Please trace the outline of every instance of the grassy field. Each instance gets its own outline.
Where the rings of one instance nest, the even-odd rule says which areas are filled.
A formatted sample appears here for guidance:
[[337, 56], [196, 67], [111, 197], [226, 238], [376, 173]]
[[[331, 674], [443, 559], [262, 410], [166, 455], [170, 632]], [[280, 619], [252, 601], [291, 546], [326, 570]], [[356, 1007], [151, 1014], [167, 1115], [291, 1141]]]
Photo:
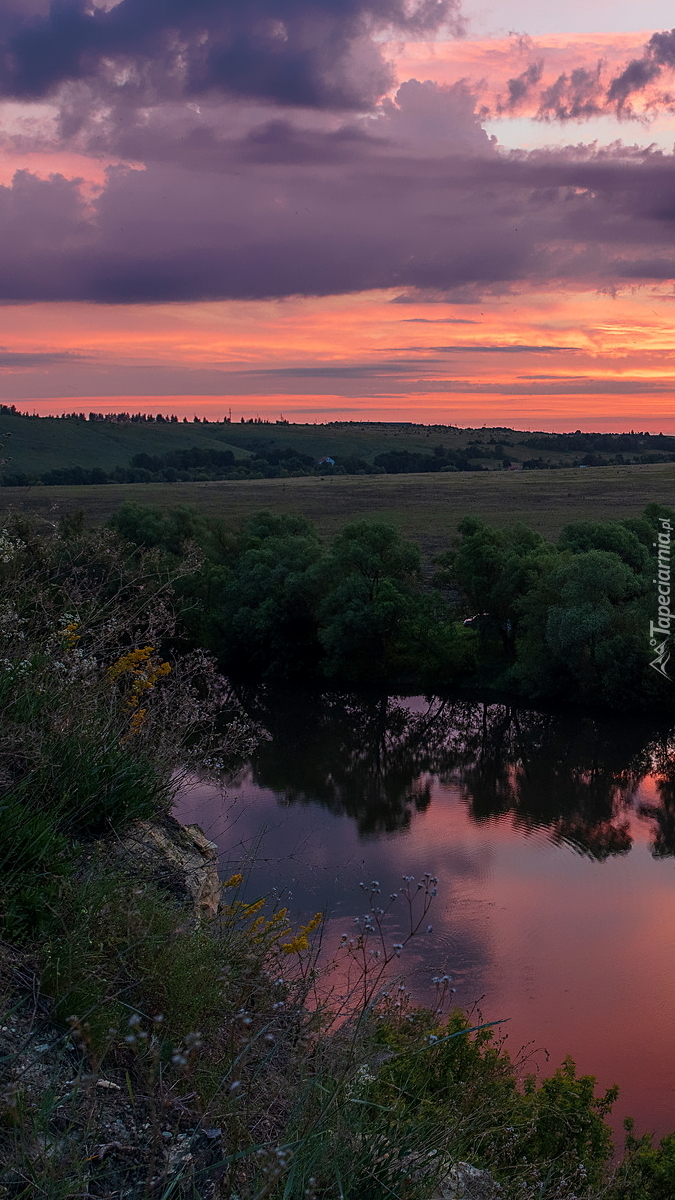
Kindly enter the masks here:
[[127, 499], [165, 509], [186, 504], [222, 518], [233, 528], [259, 509], [300, 514], [315, 522], [322, 534], [330, 535], [348, 520], [363, 518], [385, 520], [418, 543], [427, 557], [447, 547], [462, 516], [477, 515], [496, 525], [518, 520], [553, 538], [568, 521], [634, 516], [652, 501], [675, 505], [675, 464], [513, 472], [317, 477], [200, 483], [140, 484], [74, 487], [5, 488], [0, 491], [0, 514], [10, 509], [29, 513], [53, 523], [63, 514], [83, 509], [89, 522], [101, 523]]
[[[107, 471], [130, 467], [134, 456], [140, 453], [160, 457], [175, 450], [231, 450], [241, 460], [269, 452], [292, 450], [314, 460], [314, 470], [324, 456], [334, 459], [339, 469], [357, 472], [360, 464], [377, 464], [378, 455], [403, 452], [429, 458], [439, 448], [483, 471], [502, 471], [504, 458], [516, 469], [525, 463], [535, 467], [576, 468], [581, 462], [591, 467], [603, 465], [649, 465], [670, 461], [675, 454], [675, 439], [665, 440], [638, 434], [620, 444], [614, 435], [588, 435], [587, 439], [498, 428], [462, 429], [451, 426], [428, 426], [409, 423], [347, 422], [320, 424], [193, 422], [113, 422], [72, 418], [35, 417], [0, 411], [0, 478], [22, 475], [35, 482], [54, 469], [86, 468]], [[228, 472], [207, 469], [203, 478]], [[387, 471], [399, 469], [388, 460]], [[256, 474], [274, 474], [256, 467]]]
[[473, 438], [488, 441], [490, 437], [512, 447], [514, 459], [531, 456], [533, 451], [513, 445], [528, 435], [506, 430], [472, 430], [453, 427], [371, 422], [316, 425], [289, 424], [193, 423], [119, 423], [0, 414], [0, 437], [10, 434], [6, 452], [11, 456], [11, 468], [34, 474], [50, 469], [73, 466], [98, 467], [109, 470], [118, 465], [127, 465], [132, 456], [142, 451], [151, 455], [161, 455], [169, 450], [191, 448], [232, 449], [236, 457], [246, 457], [257, 450], [290, 447], [318, 459], [326, 455], [341, 458], [352, 455], [371, 461], [378, 453], [402, 449], [429, 454], [437, 444], [453, 449], [464, 448]]
[[134, 455], [143, 452], [153, 455], [161, 455], [171, 450], [194, 447], [219, 450], [231, 449], [236, 457], [248, 457], [249, 451], [227, 441], [228, 426], [209, 424], [124, 424], [0, 415], [0, 438], [9, 435], [1, 456], [9, 459], [7, 469], [27, 472], [31, 477], [48, 470], [78, 466], [111, 470], [116, 466], [127, 466]]
[[[237, 458], [246, 458], [259, 449], [291, 448], [319, 459], [325, 455], [340, 458], [352, 455], [371, 461], [376, 455], [393, 449], [429, 453], [439, 444], [452, 449], [464, 448], [475, 435], [487, 439], [495, 433], [509, 444], [517, 435], [484, 430], [478, 432], [443, 426], [436, 427], [371, 423], [329, 425], [193, 423], [116, 423], [0, 414], [0, 438], [10, 435], [2, 455], [9, 458], [8, 470], [25, 472], [32, 477], [52, 469], [80, 466], [110, 471], [117, 466], [128, 466], [134, 454], [162, 455], [171, 450], [192, 448], [232, 450]], [[515, 459], [531, 456], [532, 451], [522, 447], [512, 452]]]
[[[507, 430], [486, 429], [476, 430], [442, 426], [369, 422], [340, 422], [335, 424], [311, 425], [263, 425], [233, 424], [227, 428], [227, 436], [233, 446], [251, 451], [290, 446], [317, 459], [327, 455], [340, 460], [352, 455], [371, 462], [378, 454], [394, 450], [402, 450], [430, 454], [438, 444], [451, 449], [463, 449], [474, 439], [489, 441], [490, 436], [510, 446], [523, 435]], [[532, 457], [532, 451], [521, 448], [521, 457]], [[520, 457], [516, 451], [514, 458]]]

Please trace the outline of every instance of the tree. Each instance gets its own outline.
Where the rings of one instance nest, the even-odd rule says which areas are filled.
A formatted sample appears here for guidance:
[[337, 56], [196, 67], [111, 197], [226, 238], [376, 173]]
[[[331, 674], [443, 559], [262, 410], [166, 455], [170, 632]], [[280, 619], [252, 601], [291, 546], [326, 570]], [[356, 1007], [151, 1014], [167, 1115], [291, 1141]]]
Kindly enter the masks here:
[[405, 626], [411, 614], [411, 584], [420, 574], [419, 550], [413, 545], [402, 541], [396, 530], [384, 524], [361, 521], [346, 526], [335, 538], [322, 571], [324, 597], [319, 608], [319, 638], [325, 655], [323, 672], [330, 678], [338, 678], [352, 684], [382, 682], [395, 672], [398, 661], [398, 650]]
[[221, 547], [221, 562], [206, 562], [191, 591], [204, 613], [197, 637], [217, 655], [224, 666], [236, 672], [247, 671], [265, 677], [315, 673], [320, 653], [315, 615], [318, 581], [316, 569], [322, 554], [321, 542], [314, 528], [304, 518], [260, 513], [249, 521], [237, 538], [228, 555], [225, 542]]
[[638, 574], [646, 573], [650, 569], [651, 557], [647, 547], [634, 530], [627, 523], [619, 521], [592, 522], [581, 521], [566, 526], [560, 535], [559, 546], [564, 550], [569, 550], [577, 554], [593, 550], [607, 551], [616, 555], [632, 570]]
[[468, 517], [459, 524], [459, 540], [455, 549], [441, 556], [436, 560], [441, 569], [434, 581], [439, 585], [454, 584], [461, 593], [463, 610], [468, 617], [483, 614], [486, 619], [482, 625], [483, 632], [496, 631], [505, 654], [513, 658], [520, 619], [520, 601], [539, 576], [546, 558], [556, 552], [541, 536], [521, 525], [514, 525], [499, 529], [492, 528], [479, 519]]
[[575, 554], [567, 552], [550, 559], [538, 581], [521, 603], [523, 618], [516, 672], [528, 693], [535, 695], [557, 695], [585, 703], [602, 703], [620, 707], [629, 704], [644, 688], [647, 663], [645, 640], [645, 583], [617, 554], [607, 551], [592, 550]]

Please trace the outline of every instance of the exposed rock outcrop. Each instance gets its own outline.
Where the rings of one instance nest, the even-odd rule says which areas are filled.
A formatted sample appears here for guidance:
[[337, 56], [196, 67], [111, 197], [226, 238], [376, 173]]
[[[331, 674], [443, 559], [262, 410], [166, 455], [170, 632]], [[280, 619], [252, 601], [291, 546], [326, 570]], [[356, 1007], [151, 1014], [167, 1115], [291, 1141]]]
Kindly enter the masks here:
[[498, 1200], [503, 1194], [503, 1190], [487, 1171], [479, 1169], [467, 1163], [459, 1162], [453, 1166], [449, 1173], [436, 1190], [430, 1200]]
[[136, 822], [116, 844], [116, 853], [141, 876], [148, 877], [191, 907], [197, 917], [210, 918], [217, 914], [221, 889], [218, 873], [218, 846], [208, 839], [198, 824], [184, 826], [168, 814], [151, 820]]

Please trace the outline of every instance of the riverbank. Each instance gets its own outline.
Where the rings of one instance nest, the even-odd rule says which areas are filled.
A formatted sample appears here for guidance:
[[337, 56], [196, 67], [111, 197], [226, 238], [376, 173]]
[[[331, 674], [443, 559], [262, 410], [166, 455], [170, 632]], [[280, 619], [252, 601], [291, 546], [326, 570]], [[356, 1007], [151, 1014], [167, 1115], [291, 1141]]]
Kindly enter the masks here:
[[[89, 875], [79, 877], [77, 897], [63, 895], [58, 910], [62, 928], [34, 946], [0, 946], [1, 1047], [3, 1095], [0, 1157], [5, 1196], [65, 1200], [77, 1193], [105, 1197], [258, 1200], [262, 1197], [429, 1200], [477, 1196], [498, 1200], [665, 1200], [674, 1157], [671, 1139], [654, 1151], [647, 1140], [630, 1140], [622, 1162], [613, 1166], [607, 1122], [616, 1091], [597, 1096], [594, 1079], [577, 1075], [571, 1059], [544, 1081], [523, 1081], [490, 1028], [472, 1027], [460, 1012], [442, 1016], [443, 980], [436, 1010], [412, 1007], [404, 991], [386, 988], [387, 968], [398, 965], [399, 948], [383, 946], [384, 964], [370, 960], [367, 947], [379, 941], [379, 890], [372, 884], [364, 904], [370, 916], [343, 951], [353, 971], [348, 987], [330, 985], [330, 967], [317, 970], [313, 927], [291, 931], [279, 909], [237, 902], [238, 877], [227, 880], [218, 918], [205, 920], [141, 872], [112, 871], [89, 856]], [[409, 880], [403, 890], [418, 930], [430, 911], [435, 879]], [[417, 935], [403, 935], [402, 949]]]
[[[611, 1169], [607, 1116], [613, 1093], [596, 1096], [593, 1078], [578, 1076], [569, 1061], [545, 1080], [523, 1082], [490, 1028], [473, 1028], [462, 1014], [447, 1014], [448, 988], [441, 978], [438, 1006], [416, 1009], [395, 982], [406, 947], [428, 925], [438, 883], [430, 874], [405, 880], [394, 901], [374, 882], [365, 889], [361, 921], [343, 941], [335, 967], [318, 965], [322, 914], [298, 926], [273, 898], [243, 899], [241, 872], [232, 872], [215, 903], [177, 889], [175, 875], [117, 851], [152, 828], [155, 851], [167, 837], [166, 819], [183, 771], [220, 774], [227, 763], [246, 756], [260, 734], [203, 653], [173, 655], [176, 637], [175, 573], [152, 551], [130, 556], [112, 532], [88, 533], [66, 524], [58, 536], [42, 537], [28, 527], [3, 535], [0, 688], [2, 707], [0, 804], [2, 1055], [1, 1184], [10, 1198], [70, 1200], [73, 1195], [242, 1200], [340, 1200], [429, 1200], [458, 1161], [489, 1171], [507, 1200], [653, 1197], [673, 1159], [669, 1145], [658, 1155], [640, 1143], [618, 1171]], [[382, 924], [390, 904], [401, 905], [403, 931], [395, 941]]]

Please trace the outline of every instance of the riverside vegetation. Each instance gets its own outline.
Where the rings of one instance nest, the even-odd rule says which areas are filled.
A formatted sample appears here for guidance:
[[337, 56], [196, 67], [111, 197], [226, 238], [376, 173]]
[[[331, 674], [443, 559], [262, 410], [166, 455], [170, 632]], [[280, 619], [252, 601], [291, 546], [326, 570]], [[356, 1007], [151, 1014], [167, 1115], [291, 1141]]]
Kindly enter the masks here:
[[[198, 920], [160, 881], [131, 867], [114, 852], [129, 825], [167, 813], [184, 771], [217, 773], [261, 737], [200, 647], [195, 650], [195, 583], [203, 587], [228, 547], [198, 554], [193, 544], [217, 544], [218, 529], [194, 530], [185, 514], [171, 517], [176, 541], [169, 546], [166, 527], [151, 549], [112, 530], [88, 532], [74, 519], [46, 537], [19, 520], [3, 531], [0, 543], [0, 691], [4, 718], [0, 739], [0, 996], [0, 1196], [68, 1200], [80, 1196], [316, 1200], [427, 1200], [459, 1159], [488, 1168], [509, 1200], [669, 1200], [675, 1186], [675, 1135], [656, 1146], [629, 1131], [624, 1157], [613, 1166], [607, 1118], [616, 1091], [597, 1096], [592, 1077], [578, 1078], [571, 1060], [539, 1083], [508, 1058], [493, 1028], [447, 1010], [448, 980], [439, 979], [435, 1004], [414, 1010], [397, 978], [408, 942], [423, 931], [438, 883], [429, 876], [404, 880], [398, 896], [383, 900], [376, 880], [364, 887], [364, 914], [330, 963], [321, 958], [321, 915], [295, 931], [279, 902], [243, 899], [244, 872], [237, 868], [225, 882], [219, 916]], [[336, 587], [347, 586], [340, 608], [334, 590], [327, 608], [326, 654], [337, 653], [340, 612], [363, 612], [364, 594], [348, 563], [368, 564], [368, 547], [388, 552], [386, 586], [371, 578], [380, 612], [407, 613], [418, 638], [409, 603], [415, 584], [415, 555], [381, 532], [356, 530], [333, 547]], [[261, 517], [230, 550], [249, 563], [248, 587], [269, 617], [271, 588], [260, 590], [282, 542], [302, 581], [308, 558], [320, 561], [311, 531]], [[449, 653], [457, 663], [465, 652], [459, 629], [447, 633]], [[431, 593], [425, 621], [437, 621], [439, 598]], [[591, 551], [565, 548], [561, 560]], [[274, 591], [289, 605], [288, 586]]]
[[640, 517], [600, 522], [583, 521], [566, 525], [556, 543], [520, 524], [494, 529], [473, 516], [460, 522], [456, 541], [435, 558], [433, 575], [424, 577], [419, 549], [384, 523], [361, 521], [345, 525], [327, 545], [305, 518], [259, 513], [233, 534], [223, 522], [184, 508], [167, 512], [125, 503], [109, 523], [130, 545], [155, 549], [177, 565], [197, 550], [202, 556], [200, 565], [177, 581], [185, 637], [216, 655], [223, 669], [239, 678], [317, 680], [340, 686], [381, 686], [392, 690], [480, 688], [537, 701], [558, 701], [617, 709], [673, 707], [672, 689], [650, 666], [649, 624], [656, 614], [655, 543], [660, 517], [675, 521], [673, 510], [651, 503]]

